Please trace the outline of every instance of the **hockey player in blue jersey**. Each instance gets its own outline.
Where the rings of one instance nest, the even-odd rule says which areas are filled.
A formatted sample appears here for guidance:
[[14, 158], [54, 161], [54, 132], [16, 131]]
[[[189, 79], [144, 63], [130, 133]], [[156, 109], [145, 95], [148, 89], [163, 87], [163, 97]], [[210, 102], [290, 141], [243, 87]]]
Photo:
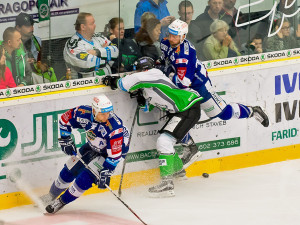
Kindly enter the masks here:
[[[62, 169], [58, 177], [53, 183], [48, 194], [41, 197], [41, 200], [47, 205], [46, 210], [49, 213], [55, 213], [67, 204], [75, 200], [83, 194], [87, 190], [92, 187], [93, 183], [97, 184], [100, 189], [105, 189], [110, 183], [110, 178], [121, 158], [125, 158], [129, 148], [129, 133], [122, 121], [117, 115], [113, 113], [113, 106], [110, 100], [104, 94], [93, 98], [92, 106], [80, 106], [69, 110], [62, 115], [59, 122], [61, 138], [58, 140], [64, 153], [71, 156]], [[72, 128], [79, 129], [85, 129], [87, 141], [77, 152], [74, 142], [71, 137]], [[90, 171], [76, 158], [75, 153], [95, 172], [100, 174], [100, 180], [97, 179], [94, 174]], [[57, 197], [63, 192], [64, 192], [58, 199]]]
[[[188, 87], [195, 90], [204, 98], [201, 102], [201, 108], [209, 118], [215, 118], [217, 117], [223, 120], [228, 120], [232, 118], [236, 118], [238, 119], [255, 117], [264, 127], [269, 127], [269, 120], [267, 115], [263, 111], [260, 106], [253, 106], [255, 107], [248, 106], [238, 103], [234, 103], [228, 104], [217, 94], [212, 85], [205, 67], [197, 58], [195, 48], [186, 38], [188, 31], [188, 24], [178, 19], [169, 25], [169, 36], [161, 41], [161, 47], [162, 55], [159, 63], [161, 64], [164, 71], [169, 75], [170, 71], [174, 71], [174, 76], [171, 78], [174, 84], [180, 88], [184, 88]], [[184, 156], [181, 161], [185, 161], [198, 151], [194, 148], [185, 148]], [[189, 146], [193, 146], [193, 140], [189, 140]]]

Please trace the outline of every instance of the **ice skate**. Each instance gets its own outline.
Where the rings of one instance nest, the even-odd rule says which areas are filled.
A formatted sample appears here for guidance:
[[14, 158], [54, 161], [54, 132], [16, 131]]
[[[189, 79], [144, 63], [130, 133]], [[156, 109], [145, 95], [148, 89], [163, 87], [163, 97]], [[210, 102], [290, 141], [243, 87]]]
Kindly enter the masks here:
[[195, 143], [194, 143], [190, 145], [188, 145], [183, 147], [183, 155], [181, 159], [183, 163], [183, 169], [186, 169], [188, 167], [199, 158], [200, 158], [202, 154], [203, 153], [199, 151]]
[[260, 106], [253, 106], [255, 107], [251, 107], [252, 111], [252, 112], [249, 117], [253, 117], [258, 121], [265, 127], [268, 127], [269, 125], [269, 121], [268, 117], [265, 113], [261, 108]]
[[174, 185], [172, 179], [162, 179], [161, 183], [148, 189], [148, 190], [150, 197], [156, 198], [169, 197], [175, 196], [174, 187]]
[[60, 198], [57, 199], [46, 207], [46, 211], [49, 213], [53, 214], [60, 210], [60, 209], [64, 207], [65, 203], [62, 202]]
[[186, 172], [185, 169], [183, 169], [173, 174], [173, 176], [176, 180], [180, 181], [181, 180], [187, 180]]

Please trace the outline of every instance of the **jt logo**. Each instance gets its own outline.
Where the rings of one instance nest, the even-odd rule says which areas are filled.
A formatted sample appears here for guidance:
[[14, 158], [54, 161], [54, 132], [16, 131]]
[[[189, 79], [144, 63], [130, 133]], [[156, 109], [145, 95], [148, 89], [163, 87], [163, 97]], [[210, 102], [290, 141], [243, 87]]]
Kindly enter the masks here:
[[14, 151], [17, 145], [18, 136], [17, 131], [13, 123], [8, 120], [4, 119], [0, 119], [0, 160], [2, 160], [8, 158]]

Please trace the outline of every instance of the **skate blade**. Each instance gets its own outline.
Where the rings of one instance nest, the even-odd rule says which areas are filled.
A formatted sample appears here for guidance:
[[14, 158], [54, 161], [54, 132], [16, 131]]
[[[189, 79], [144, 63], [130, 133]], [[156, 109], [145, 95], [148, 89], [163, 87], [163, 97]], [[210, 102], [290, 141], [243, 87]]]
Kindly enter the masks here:
[[184, 165], [183, 164], [183, 169], [186, 169], [188, 167], [202, 156], [203, 153], [199, 151], [199, 152], [194, 155], [189, 162]]
[[149, 197], [154, 198], [161, 198], [174, 197], [175, 195], [175, 194], [174, 190], [170, 190], [168, 191], [155, 193], [151, 192], [148, 192], [149, 196]]

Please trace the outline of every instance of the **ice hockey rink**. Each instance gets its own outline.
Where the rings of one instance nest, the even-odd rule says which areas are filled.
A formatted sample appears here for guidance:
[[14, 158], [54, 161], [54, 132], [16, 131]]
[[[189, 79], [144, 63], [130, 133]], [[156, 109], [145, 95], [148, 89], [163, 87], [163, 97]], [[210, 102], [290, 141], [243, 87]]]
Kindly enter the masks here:
[[[270, 164], [261, 166], [211, 174], [209, 178], [193, 177], [183, 181], [176, 181], [175, 185], [176, 197], [155, 199], [147, 197], [147, 187], [143, 186], [123, 190], [122, 198], [148, 225], [196, 225], [200, 224], [211, 225], [291, 225], [300, 225], [300, 159]], [[135, 225], [142, 224], [111, 192], [83, 196], [65, 207], [55, 215], [44, 215], [39, 209], [29, 205], [0, 211], [1, 225], [92, 225], [96, 224], [111, 225]]]

